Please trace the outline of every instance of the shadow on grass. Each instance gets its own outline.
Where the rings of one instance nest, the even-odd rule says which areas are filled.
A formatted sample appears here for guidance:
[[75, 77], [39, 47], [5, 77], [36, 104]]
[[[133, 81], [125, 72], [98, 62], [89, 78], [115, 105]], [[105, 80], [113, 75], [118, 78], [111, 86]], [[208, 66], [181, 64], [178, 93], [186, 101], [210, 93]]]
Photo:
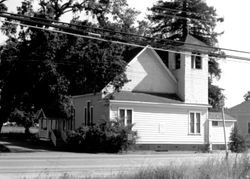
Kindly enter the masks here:
[[2, 144], [0, 144], [0, 152], [5, 152], [3, 153], [10, 152], [10, 149], [4, 145]]
[[62, 148], [58, 148], [54, 147], [52, 143], [49, 141], [43, 141], [38, 139], [35, 134], [32, 134], [28, 136], [23, 133], [13, 133], [9, 132], [11, 133], [2, 133], [0, 136], [0, 152], [4, 152], [8, 150], [8, 152], [18, 153], [19, 152], [31, 152], [50, 151], [60, 151], [65, 150]]

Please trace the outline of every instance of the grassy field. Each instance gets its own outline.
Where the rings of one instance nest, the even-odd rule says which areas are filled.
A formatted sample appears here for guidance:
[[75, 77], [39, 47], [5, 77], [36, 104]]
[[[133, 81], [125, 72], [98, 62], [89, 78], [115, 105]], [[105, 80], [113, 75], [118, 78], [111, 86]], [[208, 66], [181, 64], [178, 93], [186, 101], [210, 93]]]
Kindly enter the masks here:
[[185, 164], [181, 165], [176, 165], [173, 163], [167, 166], [159, 168], [145, 168], [138, 171], [139, 172], [129, 174], [123, 173], [106, 177], [87, 177], [75, 176], [67, 174], [66, 173], [58, 177], [52, 177], [48, 176], [47, 179], [52, 179], [56, 178], [61, 179], [99, 179], [103, 178], [108, 179], [250, 179], [250, 160], [247, 154], [240, 154], [238, 155], [233, 155], [227, 160], [224, 158], [217, 159], [215, 158], [211, 158], [200, 164], [192, 165]]
[[[25, 131], [24, 127], [14, 126], [3, 126], [2, 129], [1, 133], [5, 134], [8, 133], [24, 133], [24, 129]], [[38, 132], [38, 128], [32, 127], [30, 129], [31, 134], [32, 133], [36, 133]]]

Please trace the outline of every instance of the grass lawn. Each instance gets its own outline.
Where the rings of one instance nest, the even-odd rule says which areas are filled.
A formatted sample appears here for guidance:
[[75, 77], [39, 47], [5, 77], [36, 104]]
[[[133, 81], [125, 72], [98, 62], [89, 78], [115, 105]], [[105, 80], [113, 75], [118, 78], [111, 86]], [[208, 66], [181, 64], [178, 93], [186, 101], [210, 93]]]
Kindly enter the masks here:
[[53, 145], [48, 141], [42, 141], [38, 140], [37, 135], [39, 129], [35, 127], [31, 127], [30, 130], [31, 134], [28, 136], [23, 132], [25, 131], [24, 127], [14, 126], [3, 126], [2, 129], [0, 137], [0, 153], [3, 152], [22, 152], [33, 151], [50, 150], [54, 150]]
[[[1, 133], [5, 134], [8, 133], [24, 133], [24, 129], [25, 131], [24, 127], [14, 126], [3, 126], [2, 129]], [[30, 131], [32, 134], [38, 133], [38, 130], [40, 129], [33, 127], [32, 128], [31, 126]]]

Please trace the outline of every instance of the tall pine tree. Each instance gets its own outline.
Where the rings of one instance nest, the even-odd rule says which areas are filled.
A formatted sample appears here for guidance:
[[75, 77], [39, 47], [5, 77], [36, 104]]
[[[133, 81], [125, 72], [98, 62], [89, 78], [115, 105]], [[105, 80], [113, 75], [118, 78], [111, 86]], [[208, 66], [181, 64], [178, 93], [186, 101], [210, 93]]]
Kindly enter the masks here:
[[[215, 46], [218, 41], [217, 38], [221, 33], [217, 33], [215, 29], [217, 22], [223, 21], [223, 19], [218, 17], [214, 8], [207, 5], [205, 1], [201, 0], [160, 0], [150, 9], [152, 13], [149, 18], [153, 25], [152, 30], [152, 36], [163, 39], [169, 39], [184, 42], [188, 33], [209, 46]], [[209, 103], [212, 105], [214, 109], [218, 110], [224, 102], [224, 96], [222, 93], [222, 89], [212, 84], [213, 78], [220, 78], [221, 71], [218, 63], [213, 57], [209, 61]], [[212, 51], [218, 53], [218, 50]]]

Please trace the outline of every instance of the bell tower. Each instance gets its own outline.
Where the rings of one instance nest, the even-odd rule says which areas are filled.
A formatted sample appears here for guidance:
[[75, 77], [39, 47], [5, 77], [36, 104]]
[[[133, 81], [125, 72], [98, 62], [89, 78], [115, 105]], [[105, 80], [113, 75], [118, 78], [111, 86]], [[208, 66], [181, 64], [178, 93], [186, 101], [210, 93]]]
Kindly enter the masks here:
[[[181, 46], [180, 49], [185, 49], [178, 52], [174, 53], [173, 52], [169, 53], [169, 67], [172, 72], [176, 78], [178, 82], [177, 93], [180, 98], [186, 103], [203, 104], [208, 104], [208, 55], [206, 55], [204, 50], [206, 45], [200, 41], [189, 35], [188, 35], [186, 40], [185, 45]], [[188, 46], [188, 49], [186, 44], [197, 44], [194, 46]]]

